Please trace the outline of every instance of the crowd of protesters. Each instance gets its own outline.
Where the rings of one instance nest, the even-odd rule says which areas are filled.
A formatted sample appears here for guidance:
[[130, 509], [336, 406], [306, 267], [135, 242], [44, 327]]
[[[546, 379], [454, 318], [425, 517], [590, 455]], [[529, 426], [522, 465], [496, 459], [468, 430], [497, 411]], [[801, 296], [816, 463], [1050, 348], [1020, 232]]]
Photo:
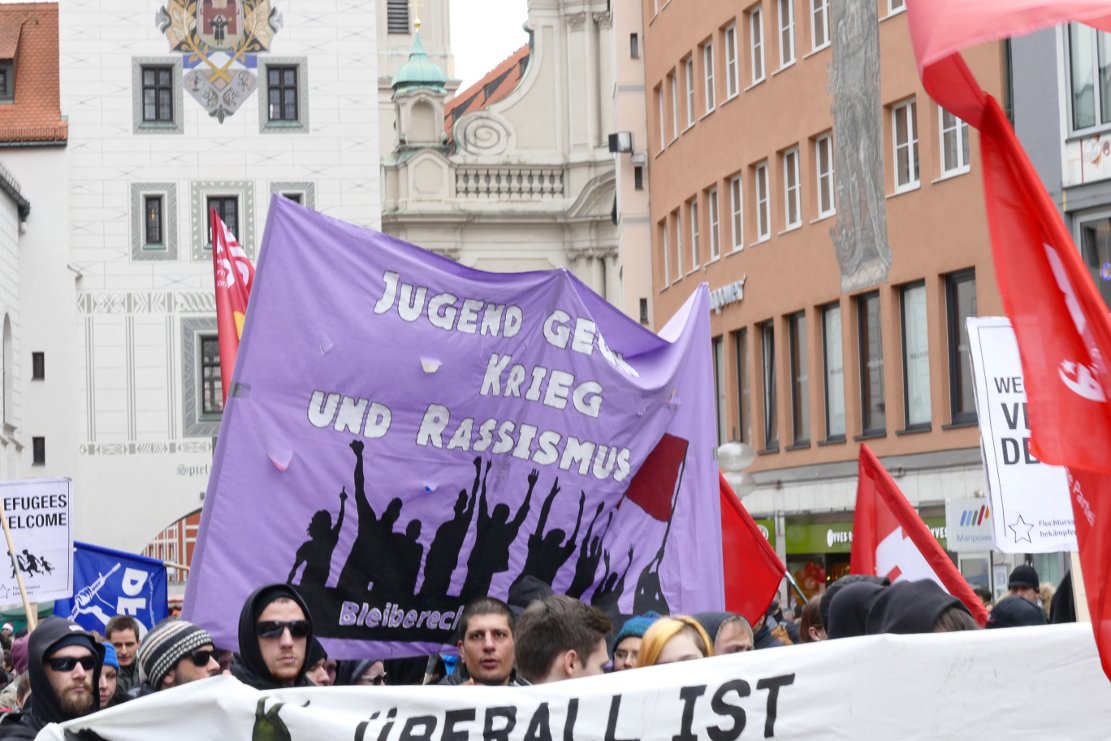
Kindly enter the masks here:
[[[464, 609], [457, 627], [457, 656], [332, 661], [315, 635], [309, 606], [295, 588], [282, 583], [261, 587], [248, 597], [239, 616], [237, 653], [219, 650], [207, 630], [173, 615], [146, 632], [132, 617], [118, 616], [107, 623], [103, 637], [60, 617], [47, 617], [32, 631], [14, 635], [10, 623], [0, 628], [0, 643], [4, 648], [4, 687], [0, 695], [0, 739], [31, 739], [48, 723], [65, 721], [144, 696], [224, 673], [260, 690], [300, 686], [414, 684], [524, 686], [794, 644], [882, 633], [923, 633], [979, 629], [967, 607], [930, 580], [893, 583], [881, 578], [847, 575], [801, 607], [797, 621], [774, 603], [754, 626], [742, 616], [726, 612], [663, 616], [653, 613], [635, 616], [615, 626], [605, 612], [574, 598], [549, 592], [533, 595], [528, 605], [511, 605], [492, 597], [475, 598]], [[1010, 573], [1009, 594], [992, 604], [990, 592], [981, 594], [990, 615], [987, 628], [1041, 625], [1073, 619], [1069, 577], [1054, 594], [1044, 595], [1035, 569], [1023, 564]]]

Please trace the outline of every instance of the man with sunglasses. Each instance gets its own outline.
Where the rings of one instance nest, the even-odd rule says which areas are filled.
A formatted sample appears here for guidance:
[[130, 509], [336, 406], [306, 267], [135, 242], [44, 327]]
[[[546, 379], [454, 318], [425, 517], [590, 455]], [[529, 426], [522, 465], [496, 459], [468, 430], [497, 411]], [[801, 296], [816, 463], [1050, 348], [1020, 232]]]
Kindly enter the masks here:
[[28, 669], [32, 692], [29, 702], [23, 713], [7, 715], [0, 727], [0, 739], [33, 739], [44, 726], [50, 723], [60, 723], [95, 712], [100, 708], [99, 695], [99, 680], [105, 651], [91, 634], [75, 623], [53, 615], [42, 621], [30, 635], [28, 646]]
[[231, 668], [233, 675], [245, 684], [261, 690], [275, 689], [283, 687], [312, 685], [306, 677], [308, 646], [313, 636], [312, 623], [307, 605], [294, 587], [284, 584], [274, 584], [260, 588], [248, 597], [241, 612], [238, 633], [240, 653], [236, 655]]
[[152, 629], [145, 637], [139, 647], [137, 657], [142, 683], [140, 696], [220, 674], [220, 670], [212, 637], [205, 629], [185, 620], [169, 618]]

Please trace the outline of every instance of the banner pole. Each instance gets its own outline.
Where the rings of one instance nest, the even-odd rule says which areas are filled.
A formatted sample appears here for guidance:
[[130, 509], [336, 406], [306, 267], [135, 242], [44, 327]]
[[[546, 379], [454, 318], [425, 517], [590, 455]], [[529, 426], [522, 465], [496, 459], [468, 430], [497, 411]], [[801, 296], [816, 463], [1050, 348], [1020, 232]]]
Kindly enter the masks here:
[[788, 582], [794, 589], [805, 605], [809, 600], [809, 599], [799, 586], [793, 576], [789, 571], [785, 571], [784, 576], [788, 581]]
[[1091, 622], [1091, 619], [1082, 570], [1078, 552], [1070, 552], [1073, 598], [1077, 622]]
[[29, 600], [26, 588], [18, 561], [14, 544], [8, 525], [8, 520], [2, 499], [0, 499], [0, 521], [3, 531], [25, 612], [29, 631], [33, 631], [37, 626], [37, 614]]
[[164, 567], [177, 569], [186, 571], [186, 572], [190, 571], [191, 567], [187, 565], [170, 561], [163, 560]]

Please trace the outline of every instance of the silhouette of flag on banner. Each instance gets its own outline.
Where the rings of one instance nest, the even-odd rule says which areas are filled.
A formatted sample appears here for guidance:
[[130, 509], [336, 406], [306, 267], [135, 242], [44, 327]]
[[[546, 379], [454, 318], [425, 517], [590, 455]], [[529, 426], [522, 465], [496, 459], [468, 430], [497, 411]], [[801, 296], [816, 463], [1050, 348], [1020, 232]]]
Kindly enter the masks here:
[[742, 615], [752, 623], [764, 615], [787, 570], [782, 562], [724, 477], [719, 472], [721, 511], [725, 606], [726, 610]]
[[254, 279], [254, 268], [243, 249], [214, 209], [209, 209], [212, 228], [212, 248], [214, 264], [215, 291], [221, 378], [224, 400], [228, 396], [249, 298]]
[[74, 541], [73, 566], [73, 597], [55, 601], [54, 614], [72, 620], [88, 630], [104, 633], [108, 620], [117, 615], [130, 615], [148, 630], [168, 615], [166, 570], [162, 561], [137, 554], [123, 552], [103, 547]]
[[626, 499], [636, 504], [654, 519], [663, 522], [670, 521], [674, 501], [689, 441], [665, 433], [634, 476], [625, 494]]
[[998, 102], [982, 90], [959, 53], [965, 47], [1076, 20], [1111, 32], [1111, 11], [1104, 0], [979, 0], [908, 0], [908, 22], [921, 76], [926, 89], [939, 104], [980, 130], [985, 199], [998, 286], [1019, 345], [1028, 402], [1032, 450], [1041, 461], [1067, 467], [1082, 570], [1095, 637], [1105, 674], [1111, 679], [1111, 591], [1108, 584], [1111, 547], [1111, 460], [1111, 377], [1106, 363], [1111, 356], [1111, 319], [1066, 228]]
[[850, 569], [853, 574], [886, 577], [893, 581], [931, 579], [963, 602], [980, 625], [987, 624], [987, 613], [981, 601], [976, 595], [880, 462], [866, 445], [862, 445], [859, 458], [859, 479], [854, 517]]

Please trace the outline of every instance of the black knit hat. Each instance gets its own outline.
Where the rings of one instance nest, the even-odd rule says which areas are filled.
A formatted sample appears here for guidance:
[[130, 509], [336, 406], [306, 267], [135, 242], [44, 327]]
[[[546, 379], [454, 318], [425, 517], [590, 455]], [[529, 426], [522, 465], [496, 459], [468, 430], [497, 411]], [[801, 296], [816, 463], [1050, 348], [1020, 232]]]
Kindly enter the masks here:
[[1044, 610], [1022, 596], [1014, 595], [1001, 600], [992, 608], [986, 628], [1000, 628], [1045, 625], [1046, 621]]
[[1039, 575], [1032, 565], [1022, 564], [1013, 569], [1008, 580], [1008, 588], [1031, 588], [1037, 590], [1040, 586]]
[[142, 641], [137, 654], [141, 680], [147, 683], [153, 690], [158, 690], [164, 678], [180, 660], [195, 650], [206, 645], [215, 645], [212, 636], [204, 629], [192, 623], [178, 619], [166, 621], [152, 629]]

